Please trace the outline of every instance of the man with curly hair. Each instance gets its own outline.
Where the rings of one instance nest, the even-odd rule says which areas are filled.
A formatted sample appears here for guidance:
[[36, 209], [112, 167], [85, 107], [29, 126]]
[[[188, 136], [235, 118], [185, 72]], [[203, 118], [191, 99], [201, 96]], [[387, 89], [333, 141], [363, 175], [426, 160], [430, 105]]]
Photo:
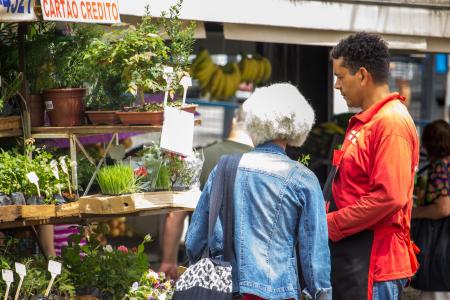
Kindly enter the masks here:
[[363, 109], [350, 119], [344, 142], [340, 150], [335, 150], [333, 161], [333, 172], [324, 190], [325, 197], [329, 202], [327, 217], [332, 267], [331, 273], [333, 290], [333, 299], [381, 299], [386, 300], [399, 298], [404, 287], [417, 270], [418, 266], [415, 254], [418, 250], [409, 238], [414, 177], [419, 157], [419, 146], [416, 129], [412, 119], [403, 103], [404, 97], [389, 90], [388, 79], [390, 57], [386, 42], [379, 35], [361, 32], [343, 39], [331, 51], [334, 75], [338, 78], [335, 85], [349, 106]]

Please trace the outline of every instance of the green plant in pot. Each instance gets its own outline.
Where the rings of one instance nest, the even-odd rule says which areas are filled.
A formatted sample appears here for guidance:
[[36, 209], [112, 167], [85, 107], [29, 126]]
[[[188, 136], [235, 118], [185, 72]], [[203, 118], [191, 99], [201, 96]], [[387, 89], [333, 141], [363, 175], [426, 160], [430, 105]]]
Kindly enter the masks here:
[[98, 173], [97, 178], [100, 188], [103, 194], [116, 195], [134, 193], [140, 191], [139, 184], [139, 177], [135, 176], [133, 168], [129, 165], [119, 163], [114, 165], [102, 167]]
[[[119, 116], [124, 124], [148, 124], [159, 125], [162, 121], [163, 104], [158, 103], [146, 104], [144, 100], [144, 93], [156, 94], [166, 92], [167, 86], [164, 71], [165, 66], [169, 66], [173, 69], [172, 80], [168, 93], [173, 101], [175, 94], [180, 94], [181, 88], [179, 82], [183, 76], [188, 76], [188, 58], [192, 51], [194, 39], [194, 22], [186, 26], [178, 17], [181, 8], [182, 0], [170, 8], [169, 13], [162, 13], [161, 18], [155, 21], [151, 17], [147, 6], [146, 13], [138, 27], [131, 26], [127, 29], [111, 33], [108, 39], [111, 45], [110, 56], [106, 59], [106, 63], [118, 67], [121, 71], [121, 80], [128, 93], [138, 98], [140, 106], [130, 108], [126, 111], [136, 112], [135, 116], [142, 116], [150, 123], [133, 123], [124, 119], [127, 114], [119, 113]], [[142, 115], [141, 112], [159, 112], [153, 121], [149, 121], [151, 114]], [[169, 106], [181, 106], [180, 102], [168, 101]]]
[[120, 31], [107, 34], [93, 40], [86, 50], [83, 59], [86, 66], [89, 70], [86, 74], [86, 79], [90, 84], [88, 94], [86, 97], [86, 103], [88, 110], [86, 112], [90, 120], [94, 124], [115, 124], [120, 122], [115, 112], [125, 106], [129, 106], [132, 100], [131, 95], [124, 92], [126, 87], [121, 80], [123, 69], [122, 64], [116, 61], [112, 61], [110, 57], [115, 41], [121, 39]]
[[86, 245], [79, 245], [81, 239], [84, 238], [84, 234], [72, 235], [70, 238], [68, 247], [63, 248], [62, 252], [62, 256], [66, 266], [70, 272], [70, 278], [78, 289], [77, 294], [82, 295], [90, 294], [93, 290], [97, 289], [103, 297], [108, 295], [114, 299], [122, 299], [127, 292], [130, 285], [134, 282], [139, 280], [142, 275], [148, 268], [148, 261], [145, 252], [145, 244], [151, 240], [149, 235], [145, 236], [142, 242], [135, 249], [129, 249], [124, 246], [120, 246], [116, 248], [109, 245], [102, 245], [100, 241], [99, 236], [109, 233], [109, 227], [105, 224], [100, 224], [96, 227], [90, 226], [86, 240]]
[[51, 56], [47, 70], [53, 88], [44, 90], [43, 95], [46, 107], [50, 120], [52, 126], [74, 126], [81, 125], [83, 121], [85, 107], [83, 99], [86, 93], [86, 89], [83, 86], [89, 72], [89, 69], [84, 62], [84, 53], [93, 39], [101, 35], [101, 31], [92, 25], [72, 24], [65, 29], [70, 30], [70, 34], [64, 35], [57, 35], [50, 41], [49, 48]]
[[[46, 204], [54, 204], [56, 201], [54, 196], [58, 194], [60, 190], [65, 191], [68, 185], [68, 176], [61, 172], [58, 180], [56, 179], [52, 171], [50, 163], [53, 159], [53, 155], [43, 149], [34, 146], [33, 141], [30, 139], [25, 142], [25, 148], [23, 154], [16, 149], [0, 152], [0, 193], [7, 195], [12, 195], [18, 192], [23, 193], [27, 200], [27, 204], [39, 204], [42, 202]], [[27, 173], [34, 172], [39, 180], [38, 182], [39, 188], [28, 180]], [[37, 196], [40, 192], [40, 197]]]

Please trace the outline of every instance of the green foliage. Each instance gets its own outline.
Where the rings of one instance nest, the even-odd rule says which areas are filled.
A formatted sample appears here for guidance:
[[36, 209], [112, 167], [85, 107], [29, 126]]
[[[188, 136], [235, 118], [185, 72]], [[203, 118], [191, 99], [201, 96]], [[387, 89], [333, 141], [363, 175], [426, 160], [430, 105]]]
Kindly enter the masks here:
[[100, 188], [103, 194], [119, 195], [120, 194], [134, 193], [139, 191], [139, 179], [135, 175], [132, 167], [128, 165], [122, 164], [114, 164], [116, 165], [102, 167], [98, 173], [97, 178]]
[[[54, 176], [50, 166], [50, 162], [53, 158], [52, 154], [41, 148], [37, 147], [33, 144], [34, 140], [26, 140], [25, 145], [24, 154], [20, 153], [18, 149], [7, 151], [1, 150], [0, 155], [0, 192], [8, 195], [14, 192], [22, 192], [25, 196], [38, 195], [37, 187], [28, 180], [26, 176], [27, 173], [34, 171], [39, 179], [39, 187], [45, 203], [54, 203], [53, 196], [59, 192], [57, 184], [60, 184], [62, 190], [67, 189], [68, 176], [62, 172], [59, 172], [60, 179], [58, 181]], [[67, 161], [66, 165], [70, 165]]]
[[[8, 236], [3, 240], [3, 244], [0, 247], [0, 269], [14, 269], [14, 262], [21, 262], [26, 266], [27, 272], [21, 290], [20, 296], [25, 299], [27, 299], [34, 295], [43, 295], [50, 280], [50, 274], [47, 270], [47, 262], [43, 255], [37, 255], [24, 258], [20, 256], [20, 250], [18, 246], [19, 242], [18, 240]], [[69, 276], [68, 270], [63, 266], [61, 274], [55, 280], [52, 290], [52, 294], [62, 297], [68, 297], [73, 298], [75, 295], [75, 288], [70, 279]], [[15, 274], [15, 280], [11, 287], [10, 291], [16, 291], [19, 280], [17, 274]], [[3, 280], [0, 280], [0, 294], [3, 294], [6, 288]]]
[[5, 80], [4, 78], [0, 77], [0, 113], [2, 110], [4, 105], [10, 98], [14, 97], [21, 87], [21, 83], [22, 77], [20, 72], [19, 74], [14, 77], [10, 83]]
[[87, 244], [82, 246], [78, 245], [83, 235], [74, 235], [70, 237], [69, 246], [62, 249], [62, 256], [70, 273], [70, 278], [78, 288], [86, 288], [97, 287], [102, 293], [112, 295], [114, 299], [122, 299], [133, 282], [138, 281], [142, 274], [147, 270], [148, 264], [147, 258], [144, 252], [144, 244], [151, 240], [150, 236], [146, 236], [141, 244], [136, 249], [130, 250], [123, 246], [116, 248], [109, 246], [103, 246], [99, 240], [99, 236], [108, 232], [107, 225], [102, 225], [91, 230], [91, 234], [87, 238]]
[[[169, 9], [169, 13], [163, 12], [159, 20], [154, 21], [150, 15], [148, 6], [140, 24], [123, 29], [115, 30], [93, 41], [86, 50], [84, 60], [90, 70], [92, 87], [88, 102], [90, 107], [108, 108], [107, 101], [112, 95], [112, 88], [116, 88], [114, 95], [117, 100], [117, 104], [123, 104], [123, 95], [120, 96], [119, 88], [134, 96], [138, 95], [143, 106], [143, 95], [145, 91], [153, 93], [164, 91], [165, 87], [165, 81], [163, 77], [163, 69], [165, 65], [174, 67], [175, 78], [173, 82], [172, 93], [180, 88], [178, 83], [182, 76], [187, 75], [188, 58], [193, 49], [195, 24], [191, 22], [187, 27], [178, 17], [180, 12], [182, 1], [180, 1]], [[117, 82], [111, 86], [109, 82]], [[120, 78], [121, 83], [117, 84]], [[163, 39], [168, 36], [168, 40]]]
[[[27, 298], [28, 298], [34, 295], [43, 295], [45, 292], [51, 277], [51, 276], [47, 269], [47, 262], [42, 255], [38, 255], [31, 258], [27, 258], [22, 263], [27, 267], [27, 274], [25, 277], [21, 291], [21, 296]], [[75, 287], [71, 281], [69, 271], [63, 266], [61, 274], [56, 277], [52, 290], [52, 295], [60, 297], [70, 297], [71, 299], [75, 297]]]
[[308, 166], [310, 162], [311, 157], [310, 156], [309, 154], [300, 154], [299, 159], [298, 157], [298, 162], [306, 166]]
[[171, 64], [177, 69], [182, 71], [186, 70], [189, 62], [188, 60], [189, 56], [193, 51], [194, 40], [195, 24], [193, 21], [186, 25], [179, 18], [183, 0], [178, 0], [177, 3], [169, 8], [169, 14], [161, 12], [160, 25], [164, 30], [168, 37], [170, 42], [168, 51]]

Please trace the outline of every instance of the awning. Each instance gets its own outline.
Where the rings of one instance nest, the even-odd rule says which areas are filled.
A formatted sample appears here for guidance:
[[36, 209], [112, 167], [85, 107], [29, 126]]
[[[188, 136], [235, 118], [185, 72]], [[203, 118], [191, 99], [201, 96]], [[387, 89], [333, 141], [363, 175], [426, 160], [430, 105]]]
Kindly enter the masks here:
[[[437, 9], [418, 7], [360, 4], [335, 1], [304, 1], [280, 0], [184, 0], [180, 17], [187, 20], [224, 23], [224, 38], [238, 40], [319, 45], [335, 45], [339, 39], [352, 32], [364, 30], [381, 34], [389, 41], [392, 48], [414, 50], [426, 52], [450, 52], [450, 9]], [[119, 0], [120, 13], [124, 15], [142, 16], [145, 6], [150, 5], [152, 16], [159, 16], [162, 10], [166, 11], [175, 1], [157, 0], [149, 0], [133, 1]]]

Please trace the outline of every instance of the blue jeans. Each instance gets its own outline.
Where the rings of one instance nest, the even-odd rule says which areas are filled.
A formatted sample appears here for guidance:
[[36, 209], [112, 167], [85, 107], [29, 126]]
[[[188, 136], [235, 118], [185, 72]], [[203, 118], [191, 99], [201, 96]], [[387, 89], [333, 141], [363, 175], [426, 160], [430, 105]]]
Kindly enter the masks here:
[[398, 280], [387, 281], [379, 282], [374, 282], [373, 289], [373, 300], [396, 300], [400, 299], [402, 292], [408, 281], [408, 279], [400, 279]]

